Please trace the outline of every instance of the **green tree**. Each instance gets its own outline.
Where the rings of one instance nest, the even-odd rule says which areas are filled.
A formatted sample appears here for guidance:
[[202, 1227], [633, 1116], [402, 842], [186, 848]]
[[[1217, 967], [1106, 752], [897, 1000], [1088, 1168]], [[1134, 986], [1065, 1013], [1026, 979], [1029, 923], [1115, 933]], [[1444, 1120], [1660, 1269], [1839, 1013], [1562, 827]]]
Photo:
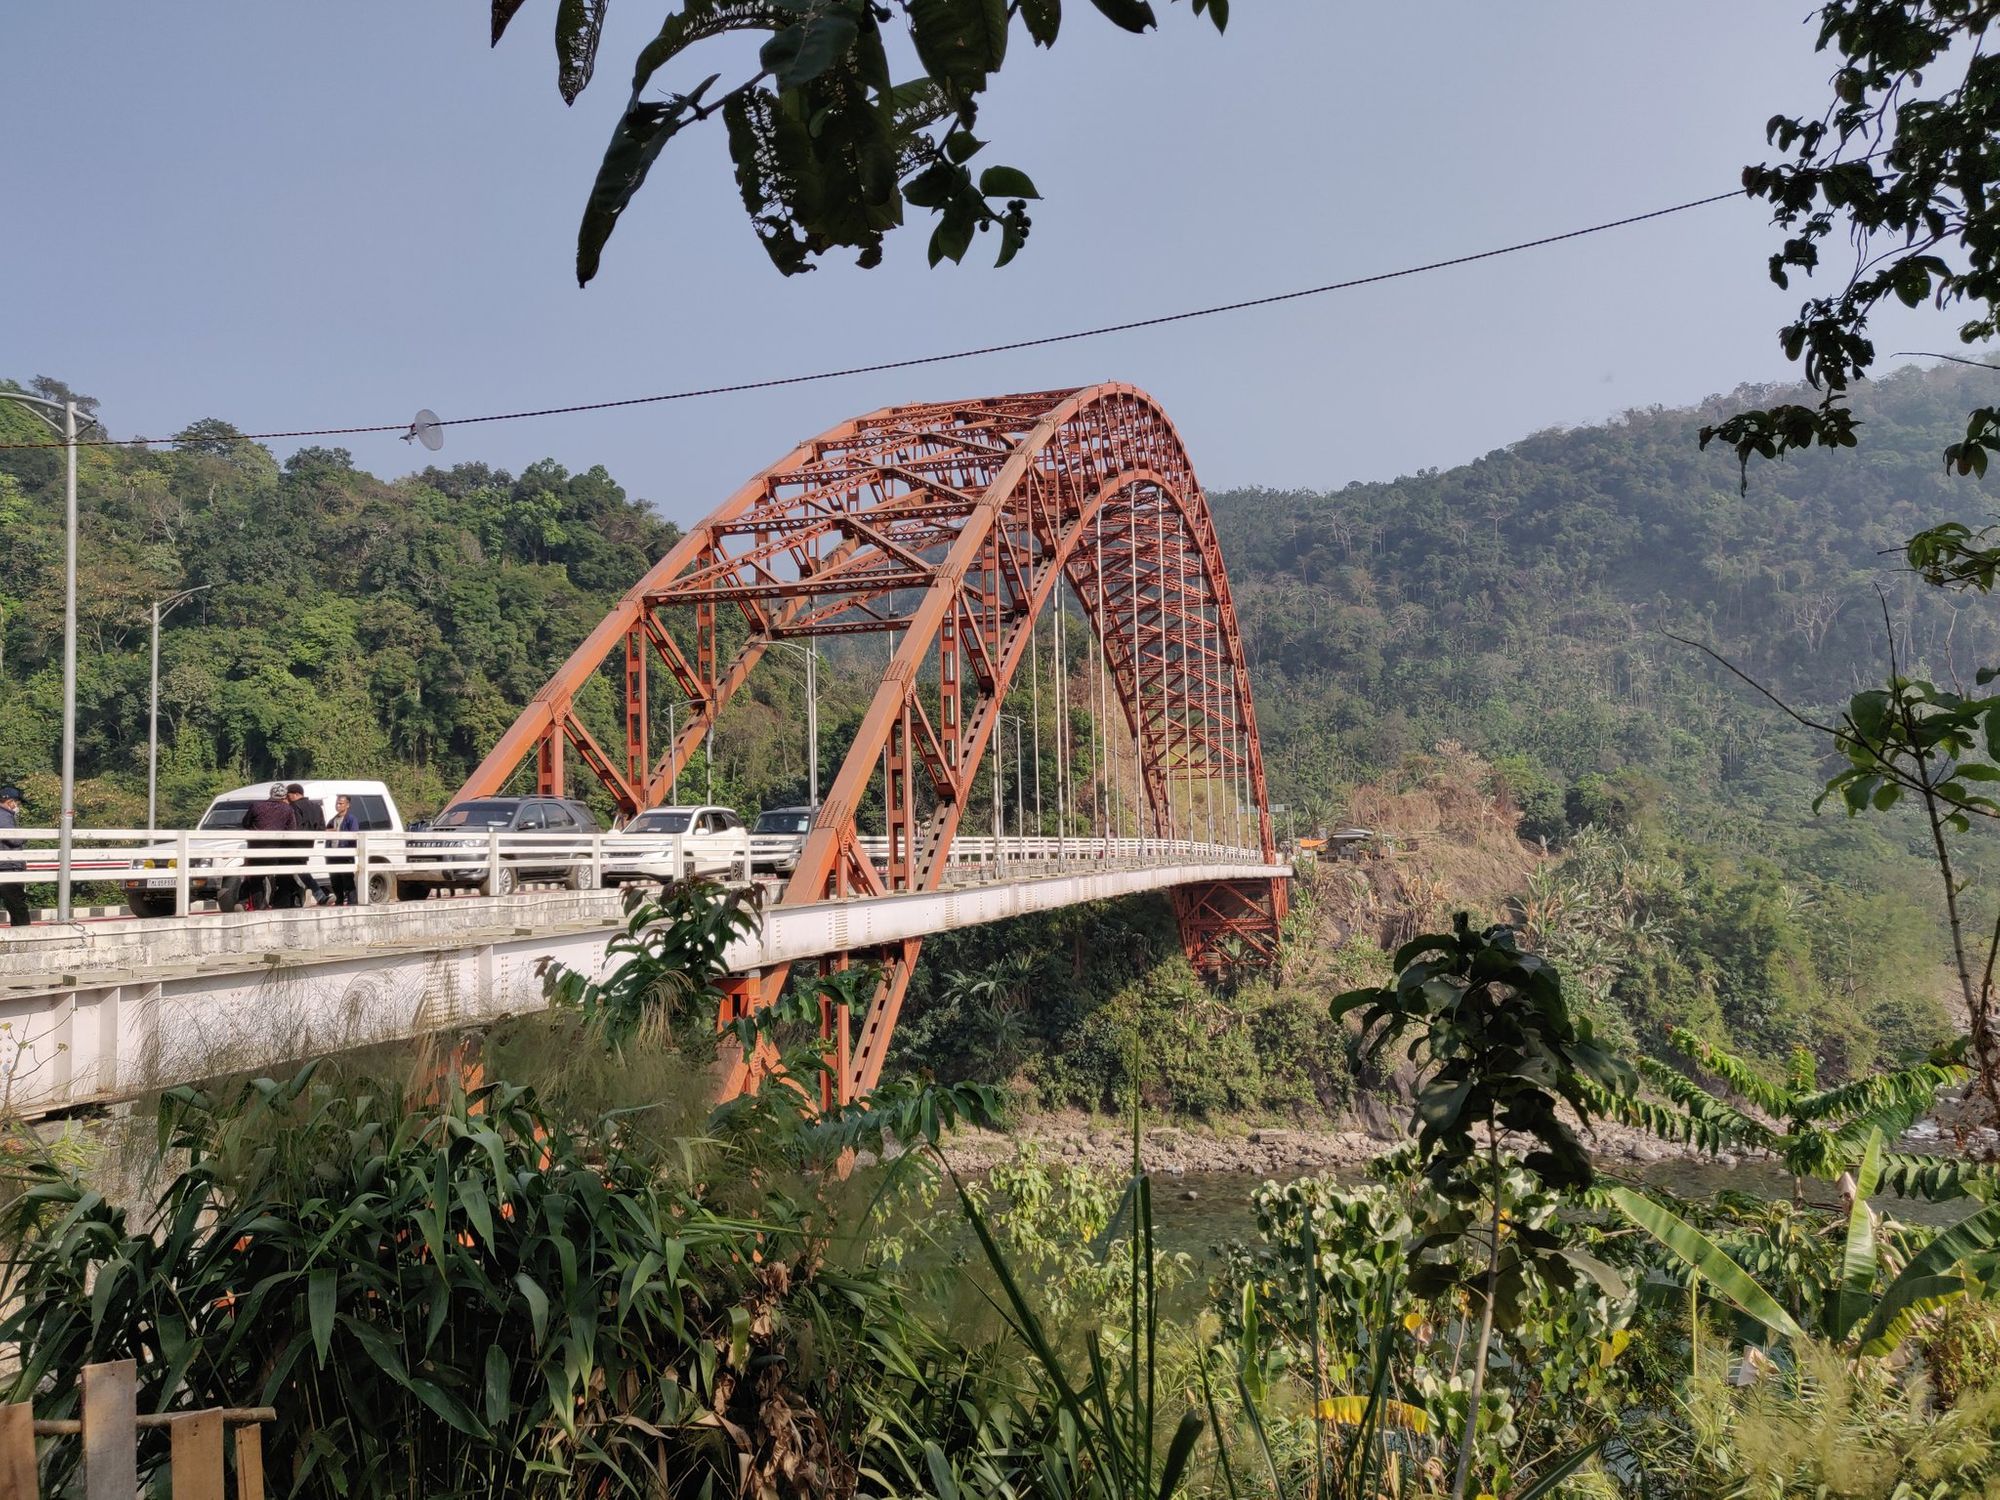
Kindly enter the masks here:
[[[1815, 406], [1789, 402], [1743, 412], [1703, 429], [1701, 442], [1723, 441], [1746, 466], [1753, 455], [1769, 459], [1810, 446], [1854, 447], [1857, 424], [1846, 395], [1878, 358], [1867, 328], [1873, 312], [1886, 301], [1967, 310], [1957, 336], [1974, 346], [2000, 332], [2000, 159], [1992, 149], [2000, 131], [2000, 62], [1982, 44], [2000, 11], [1986, 0], [1832, 0], [1820, 8], [1817, 47], [1838, 57], [1831, 102], [1823, 115], [1774, 115], [1767, 127], [1768, 140], [1789, 158], [1745, 168], [1744, 189], [1772, 205], [1775, 223], [1790, 234], [1768, 263], [1772, 280], [1782, 288], [1819, 270], [1823, 246], [1836, 246], [1847, 277], [1837, 291], [1809, 298], [1781, 333], [1782, 346], [1822, 398]], [[2000, 407], [1984, 404], [1972, 409], [1962, 439], [1946, 448], [1945, 461], [1960, 473], [1984, 473], [1990, 452], [2000, 451]]]
[[[1414, 1113], [1416, 1160], [1437, 1192], [1462, 1207], [1433, 1224], [1419, 1249], [1428, 1250], [1483, 1233], [1484, 1267], [1433, 1261], [1412, 1275], [1412, 1286], [1432, 1296], [1456, 1282], [1478, 1295], [1480, 1308], [1468, 1408], [1451, 1494], [1461, 1500], [1469, 1483], [1493, 1329], [1504, 1308], [1516, 1310], [1535, 1276], [1569, 1287], [1581, 1275], [1623, 1288], [1611, 1270], [1551, 1232], [1524, 1224], [1507, 1199], [1505, 1145], [1513, 1137], [1530, 1144], [1520, 1164], [1547, 1189], [1576, 1189], [1592, 1182], [1593, 1166], [1559, 1107], [1586, 1121], [1599, 1100], [1631, 1092], [1631, 1070], [1596, 1041], [1589, 1021], [1571, 1018], [1555, 967], [1518, 947], [1512, 928], [1495, 927], [1476, 933], [1461, 912], [1451, 933], [1420, 936], [1396, 952], [1394, 983], [1341, 994], [1331, 1005], [1336, 1020], [1359, 1011], [1358, 1049], [1371, 1062], [1408, 1034], [1410, 1056], [1421, 1072]], [[1485, 1199], [1484, 1224], [1472, 1217]]]

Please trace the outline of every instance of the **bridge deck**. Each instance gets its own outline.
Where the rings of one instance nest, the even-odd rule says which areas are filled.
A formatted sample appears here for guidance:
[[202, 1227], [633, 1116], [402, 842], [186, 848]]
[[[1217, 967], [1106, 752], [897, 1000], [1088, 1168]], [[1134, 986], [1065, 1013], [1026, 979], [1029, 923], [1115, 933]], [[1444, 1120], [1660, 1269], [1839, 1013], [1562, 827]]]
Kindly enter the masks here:
[[[0, 946], [0, 1074], [12, 1073], [12, 1104], [29, 1116], [128, 1098], [171, 1084], [474, 1024], [543, 1007], [539, 963], [546, 958], [595, 975], [624, 912], [618, 892], [537, 892], [380, 906], [211, 915], [157, 922], [127, 921], [25, 930]], [[740, 973], [1060, 907], [1194, 883], [1282, 878], [1289, 869], [1260, 863], [1095, 860], [929, 891], [766, 909], [761, 925], [727, 952], [731, 970]]]

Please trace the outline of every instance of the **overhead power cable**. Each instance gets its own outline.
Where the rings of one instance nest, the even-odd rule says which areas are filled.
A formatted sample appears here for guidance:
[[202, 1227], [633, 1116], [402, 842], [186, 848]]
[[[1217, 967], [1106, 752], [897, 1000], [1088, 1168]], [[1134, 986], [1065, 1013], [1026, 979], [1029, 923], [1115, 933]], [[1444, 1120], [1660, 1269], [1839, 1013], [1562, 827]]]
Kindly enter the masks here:
[[[1265, 307], [1413, 277], [1557, 244], [1674, 215], [1719, 202], [1746, 197], [1739, 188], [1626, 217], [1467, 254], [1305, 288], [1026, 339], [813, 372], [643, 396], [439, 420], [434, 425], [447, 428], [568, 415], [760, 391], [922, 367], [1084, 340]], [[257, 441], [379, 434], [414, 435], [411, 422], [399, 422], [219, 435], [204, 441]], [[173, 446], [177, 438], [80, 439], [78, 446], [99, 447]], [[60, 440], [0, 444], [0, 450], [65, 447]]]
[[1918, 357], [1927, 357], [1984, 370], [1995, 373], [2000, 373], [2000, 366], [1986, 360], [1972, 359], [1947, 353], [1928, 351], [1896, 351], [1889, 358]]

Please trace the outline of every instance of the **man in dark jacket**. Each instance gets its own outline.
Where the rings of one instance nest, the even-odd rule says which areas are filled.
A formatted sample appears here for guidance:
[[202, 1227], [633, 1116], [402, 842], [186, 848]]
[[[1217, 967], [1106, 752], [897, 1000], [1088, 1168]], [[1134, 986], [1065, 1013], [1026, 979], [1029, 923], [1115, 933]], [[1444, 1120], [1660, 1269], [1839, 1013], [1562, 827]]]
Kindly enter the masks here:
[[[19, 828], [23, 795], [18, 787], [10, 784], [0, 787], [0, 851], [22, 851], [27, 841], [8, 832]], [[11, 881], [0, 886], [0, 907], [5, 907], [11, 926], [24, 927], [30, 923], [25, 884]], [[0, 872], [17, 873], [25, 870], [25, 862], [17, 859], [0, 860]]]
[[[320, 799], [307, 796], [302, 785], [292, 782], [286, 788], [287, 799], [294, 815], [296, 827], [303, 830], [324, 831], [326, 827], [325, 811]], [[308, 890], [317, 904], [324, 904], [329, 900], [330, 890], [319, 877], [309, 871], [290, 877], [301, 896]], [[306, 840], [295, 846], [301, 851], [296, 857], [301, 863], [307, 858], [316, 841]], [[295, 899], [287, 904], [298, 905], [299, 901]]]
[[[252, 802], [245, 813], [244, 831], [254, 834], [285, 832], [296, 828], [296, 817], [287, 796], [285, 784], [273, 784], [268, 799]], [[224, 880], [217, 902], [224, 912], [235, 912], [241, 903], [244, 886], [250, 886], [253, 906], [268, 910], [273, 904], [274, 877], [262, 874], [247, 877], [231, 876]], [[253, 870], [289, 862], [292, 856], [282, 844], [274, 847], [275, 841], [259, 841], [245, 857], [245, 866]]]

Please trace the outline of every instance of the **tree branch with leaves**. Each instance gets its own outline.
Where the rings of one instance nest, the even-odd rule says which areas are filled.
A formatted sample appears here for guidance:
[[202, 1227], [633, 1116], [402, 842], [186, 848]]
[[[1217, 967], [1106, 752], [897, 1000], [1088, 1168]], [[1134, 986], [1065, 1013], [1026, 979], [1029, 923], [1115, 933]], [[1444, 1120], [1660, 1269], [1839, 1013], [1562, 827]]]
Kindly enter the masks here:
[[[2000, 150], [2000, 60], [1985, 50], [1999, 7], [1990, 0], [1834, 0], [1820, 8], [1817, 47], [1840, 59], [1832, 78], [1833, 99], [1819, 116], [1776, 114], [1767, 124], [1767, 140], [1786, 157], [1743, 169], [1745, 192], [1769, 203], [1787, 239], [1769, 258], [1769, 275], [1781, 289], [1822, 270], [1822, 254], [1846, 244], [1845, 275], [1837, 290], [1808, 298], [1779, 336], [1784, 350], [1823, 398], [1814, 406], [1791, 403], [1743, 412], [1701, 430], [1701, 443], [1725, 442], [1744, 465], [1813, 446], [1854, 447], [1857, 423], [1845, 399], [1853, 382], [1866, 376], [1878, 357], [1867, 325], [1884, 303], [1966, 309], [1959, 340], [1975, 346], [2000, 332]], [[1964, 438], [1944, 453], [1946, 465], [1960, 474], [1981, 474], [2000, 445], [2000, 406], [1984, 405], [1970, 412]]]
[[[987, 143], [974, 133], [981, 99], [1004, 64], [1016, 23], [1035, 47], [1054, 47], [1063, 23], [1061, 0], [679, 0], [636, 60], [630, 97], [603, 157], [578, 230], [578, 284], [594, 279], [608, 238], [671, 139], [720, 113], [746, 214], [772, 263], [787, 276], [811, 270], [819, 257], [839, 247], [855, 249], [863, 268], [880, 263], [885, 238], [912, 206], [933, 215], [929, 262], [961, 261], [977, 234], [998, 231], [997, 265], [1008, 263], [1025, 244], [1031, 225], [1026, 204], [1039, 196], [1028, 174], [1007, 164], [971, 165]], [[571, 103], [591, 81], [608, 0], [559, 0], [555, 23], [559, 91]], [[731, 33], [763, 34], [754, 71], [716, 94], [719, 71], [683, 91], [654, 87], [657, 76], [683, 54]], [[1151, 0], [1090, 0], [1100, 13], [1126, 32], [1141, 33], [1158, 25]], [[525, 0], [492, 0], [492, 40], [497, 45]], [[1230, 0], [1189, 0], [1192, 12], [1225, 29]], [[916, 71], [899, 79], [890, 53], [906, 40]]]

